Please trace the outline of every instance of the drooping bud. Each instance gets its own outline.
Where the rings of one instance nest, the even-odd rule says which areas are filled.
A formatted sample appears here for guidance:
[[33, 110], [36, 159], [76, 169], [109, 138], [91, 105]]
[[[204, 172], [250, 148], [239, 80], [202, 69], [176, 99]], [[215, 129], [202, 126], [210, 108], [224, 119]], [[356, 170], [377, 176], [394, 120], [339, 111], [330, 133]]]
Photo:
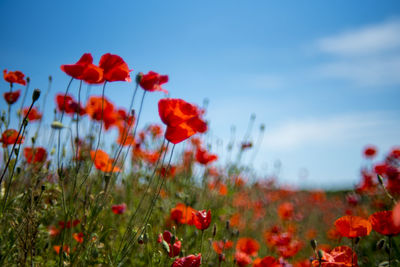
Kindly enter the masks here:
[[310, 241], [311, 246], [313, 249], [315, 251], [317, 247], [317, 240], [313, 239]]

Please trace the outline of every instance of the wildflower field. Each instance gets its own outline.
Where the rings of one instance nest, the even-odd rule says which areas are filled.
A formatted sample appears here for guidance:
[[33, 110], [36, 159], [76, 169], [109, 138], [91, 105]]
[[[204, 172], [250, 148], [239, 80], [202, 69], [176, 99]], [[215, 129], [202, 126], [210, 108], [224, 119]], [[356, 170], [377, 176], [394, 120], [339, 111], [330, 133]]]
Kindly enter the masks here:
[[[253, 143], [249, 140], [230, 140], [226, 148], [229, 158], [222, 160], [207, 142], [208, 120], [206, 106], [201, 107], [179, 98], [163, 98], [157, 103], [145, 102], [147, 94], [169, 94], [162, 86], [168, 82], [169, 76], [151, 71], [144, 73], [134, 71], [120, 56], [108, 53], [101, 56], [99, 63], [95, 65], [91, 53], [85, 53], [76, 63], [61, 65], [61, 71], [70, 77], [70, 82], [52, 100], [47, 96], [52, 89], [52, 77], [41, 89], [29, 88], [30, 80], [22, 71], [4, 69], [1, 85], [3, 89], [2, 110], [0, 126], [2, 150], [1, 154], [0, 201], [0, 266], [167, 266], [178, 267], [201, 266], [298, 266], [400, 266], [400, 147], [393, 146], [384, 158], [377, 158], [377, 147], [368, 144], [362, 152], [368, 165], [361, 167], [359, 185], [347, 191], [299, 190], [277, 185], [278, 176], [271, 174], [256, 178], [252, 168], [241, 164], [242, 155], [256, 155], [258, 142]], [[129, 107], [118, 106], [107, 98], [107, 84], [130, 82], [132, 90], [125, 95], [132, 99]], [[150, 105], [157, 109], [163, 124], [149, 122], [138, 128], [143, 105]], [[93, 95], [83, 90], [87, 84], [102, 88], [102, 95]], [[57, 107], [53, 114], [43, 112], [47, 103], [55, 100]], [[233, 147], [239, 147], [238, 154], [233, 155]], [[260, 142], [265, 127], [260, 126]], [[183, 149], [174, 149], [181, 142]]]

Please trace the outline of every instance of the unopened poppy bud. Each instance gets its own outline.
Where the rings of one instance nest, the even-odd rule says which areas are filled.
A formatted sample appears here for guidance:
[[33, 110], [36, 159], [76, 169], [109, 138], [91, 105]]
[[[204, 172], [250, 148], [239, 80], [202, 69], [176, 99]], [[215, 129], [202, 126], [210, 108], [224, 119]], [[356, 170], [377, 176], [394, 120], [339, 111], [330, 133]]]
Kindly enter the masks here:
[[31, 137], [32, 144], [34, 145], [36, 140], [35, 136]]
[[260, 131], [264, 131], [265, 130], [265, 126], [266, 125], [262, 124], [260, 126]]
[[27, 77], [26, 80], [28, 84], [30, 81], [30, 77]]
[[318, 250], [318, 254], [317, 252], [318, 256], [318, 258], [320, 261], [323, 257], [324, 253], [322, 250]]
[[216, 224], [214, 222], [213, 228], [212, 237], [215, 237], [216, 236], [217, 228]]
[[23, 126], [26, 127], [27, 126], [29, 121], [27, 120], [29, 119], [24, 119], [23, 122]]
[[136, 79], [136, 83], [139, 84], [143, 76], [143, 73], [141, 72], [137, 74]]
[[41, 92], [39, 89], [35, 89], [33, 92], [32, 97], [32, 101], [35, 102], [39, 99]]
[[385, 239], [383, 239], [379, 240], [376, 244], [376, 248], [379, 250], [381, 250], [385, 245]]
[[51, 125], [51, 128], [59, 130], [57, 129], [60, 129], [64, 128], [64, 126], [61, 122], [57, 121], [53, 121]]
[[228, 219], [225, 224], [226, 231], [227, 229], [229, 232], [230, 228], [230, 222]]
[[313, 249], [315, 251], [317, 247], [317, 241], [314, 239], [313, 238], [310, 242], [311, 246]]
[[355, 243], [356, 245], [360, 242], [361, 238], [360, 237], [356, 237], [355, 239]]
[[377, 176], [379, 183], [383, 186], [384, 185], [382, 176], [378, 174]]
[[49, 82], [53, 81], [52, 80], [52, 76], [50, 74], [48, 78]]

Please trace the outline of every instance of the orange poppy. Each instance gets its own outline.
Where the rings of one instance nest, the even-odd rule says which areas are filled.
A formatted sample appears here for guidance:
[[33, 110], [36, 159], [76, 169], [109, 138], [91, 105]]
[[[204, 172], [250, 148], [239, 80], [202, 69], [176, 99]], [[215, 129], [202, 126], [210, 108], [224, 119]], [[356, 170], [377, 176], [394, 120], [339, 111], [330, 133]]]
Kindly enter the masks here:
[[117, 81], [124, 81], [131, 82], [130, 73], [133, 70], [130, 70], [127, 64], [120, 56], [107, 53], [102, 56], [99, 63], [99, 67], [104, 70], [103, 71], [103, 80], [110, 82]]
[[9, 105], [11, 105], [15, 103], [19, 98], [20, 96], [21, 90], [17, 90], [13, 92], [7, 92], [3, 94], [4, 98]]
[[91, 157], [94, 162], [95, 167], [99, 170], [103, 172], [119, 172], [120, 170], [121, 169], [116, 166], [113, 167], [113, 164], [114, 160], [110, 158], [109, 157], [107, 153], [102, 150], [98, 149], [97, 152], [92, 150], [90, 153], [91, 155]]
[[279, 217], [283, 220], [288, 220], [292, 218], [294, 213], [294, 208], [292, 203], [288, 202], [283, 202], [278, 208], [278, 213]]
[[91, 84], [99, 83], [103, 82], [103, 69], [98, 67], [93, 64], [93, 56], [89, 53], [84, 53], [79, 61], [74, 64], [65, 65], [61, 65], [61, 70], [65, 72], [68, 75], [74, 78], [79, 80], [83, 80], [88, 83]]
[[15, 83], [23, 85], [26, 85], [26, 81], [24, 79], [25, 75], [20, 71], [12, 71], [8, 72], [6, 68], [4, 71], [3, 69], [3, 76], [4, 80], [10, 83], [11, 84]]
[[233, 247], [233, 242], [229, 240], [225, 241], [222, 240], [218, 241], [214, 241], [212, 245], [214, 250], [217, 254], [222, 254], [224, 250], [227, 250]]
[[4, 144], [1, 146], [6, 147], [9, 145], [13, 145], [14, 143], [18, 144], [22, 144], [25, 138], [20, 136], [17, 141], [18, 132], [16, 130], [12, 129], [7, 129], [7, 130], [3, 132], [0, 141]]
[[29, 147], [25, 147], [27, 148], [24, 148], [24, 155], [26, 159], [27, 162], [31, 164], [32, 163], [41, 163], [45, 161], [46, 161], [47, 156], [47, 152], [45, 148], [41, 147], [37, 147], [33, 148]]
[[153, 92], [154, 91], [161, 91], [168, 94], [168, 91], [162, 88], [161, 85], [167, 83], [168, 81], [168, 75], [161, 75], [155, 72], [149, 70], [148, 74], [139, 73], [140, 80], [139, 83], [140, 85], [144, 90]]
[[373, 230], [383, 235], [392, 236], [394, 236], [400, 234], [400, 226], [396, 226], [394, 223], [393, 218], [393, 213], [390, 209], [389, 211], [382, 211], [374, 213], [369, 217], [369, 222], [370, 220]]
[[118, 115], [115, 111], [114, 109], [114, 105], [106, 98], [102, 98], [101, 96], [91, 96], [88, 100], [85, 108], [86, 112], [92, 120], [101, 121], [103, 122], [106, 130], [107, 130], [118, 121]]
[[81, 232], [77, 233], [73, 233], [73, 237], [77, 242], [82, 243], [83, 243], [84, 239], [83, 240], [84, 234]]
[[279, 267], [283, 266], [278, 262], [280, 261], [276, 259], [272, 256], [267, 256], [263, 258], [256, 258], [253, 262], [253, 267]]
[[[61, 247], [60, 245], [54, 245], [53, 247], [54, 251], [58, 254], [60, 253]], [[63, 250], [62, 251], [67, 253], [68, 254], [70, 253], [70, 249], [68, 245], [64, 245], [63, 248]]]
[[183, 224], [194, 225], [194, 214], [192, 213], [196, 212], [196, 210], [189, 206], [186, 206], [186, 205], [182, 203], [178, 203], [175, 208], [171, 209], [170, 214], [171, 219], [178, 223]]
[[243, 237], [245, 238], [240, 238], [237, 242], [236, 246], [236, 250], [241, 252], [245, 253], [250, 256], [256, 256], [260, 247], [258, 242], [254, 239], [250, 238]]
[[323, 255], [321, 263], [321, 266], [318, 260], [314, 260], [312, 263], [312, 266], [319, 267], [317, 266], [328, 267], [332, 267], [337, 266], [348, 267], [353, 266], [357, 267], [357, 255], [353, 252], [351, 248], [346, 246], [340, 246], [333, 249], [333, 250], [328, 253], [324, 251], [323, 250]]
[[337, 230], [340, 234], [342, 236], [350, 238], [360, 237], [365, 236], [370, 234], [372, 227], [369, 221], [358, 216], [346, 215], [336, 220], [334, 224]]
[[[42, 116], [42, 112], [41, 114], [36, 107], [33, 107], [29, 113], [28, 118], [28, 120], [32, 122], [35, 121], [41, 120]], [[27, 107], [23, 109], [23, 114], [25, 117], [29, 109], [28, 107]]]

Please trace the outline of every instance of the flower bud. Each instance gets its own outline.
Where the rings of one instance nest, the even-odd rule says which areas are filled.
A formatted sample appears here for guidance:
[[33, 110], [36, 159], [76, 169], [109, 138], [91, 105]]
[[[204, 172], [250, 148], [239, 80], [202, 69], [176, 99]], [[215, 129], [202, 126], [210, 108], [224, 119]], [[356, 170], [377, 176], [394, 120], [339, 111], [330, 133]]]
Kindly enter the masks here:
[[141, 72], [137, 74], [136, 77], [136, 83], [139, 84], [143, 76], [143, 73]]
[[382, 176], [378, 174], [377, 176], [379, 183], [383, 186], [384, 185]]
[[217, 228], [216, 224], [214, 222], [213, 228], [212, 237], [215, 237], [216, 236]]
[[41, 92], [39, 89], [35, 89], [33, 92], [32, 97], [32, 101], [35, 102], [39, 99]]
[[310, 241], [311, 246], [313, 249], [315, 251], [317, 247], [317, 240], [313, 239]]
[[317, 252], [318, 256], [318, 260], [321, 260], [323, 258], [324, 252], [322, 250], [318, 250], [318, 254]]
[[51, 128], [54, 129], [61, 129], [65, 127], [61, 122], [57, 121], [53, 121], [51, 125]]
[[376, 244], [376, 248], [379, 250], [381, 250], [385, 245], [385, 239], [383, 239], [379, 240]]

